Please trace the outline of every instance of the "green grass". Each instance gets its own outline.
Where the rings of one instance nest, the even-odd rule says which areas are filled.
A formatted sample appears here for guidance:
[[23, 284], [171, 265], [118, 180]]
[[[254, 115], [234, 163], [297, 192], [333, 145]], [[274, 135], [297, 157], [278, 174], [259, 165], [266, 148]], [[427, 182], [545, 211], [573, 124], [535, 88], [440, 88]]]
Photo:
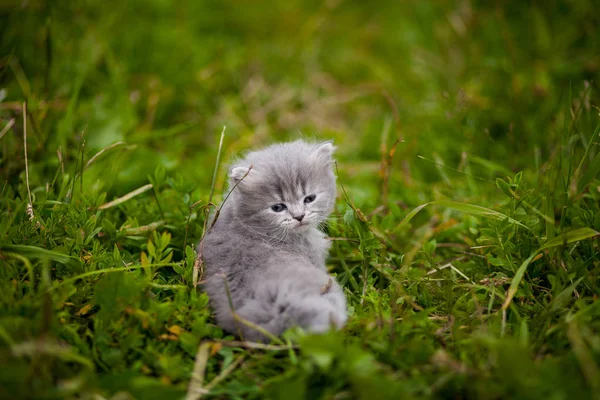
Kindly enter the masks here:
[[[600, 387], [600, 146], [600, 28], [594, 1], [553, 1], [542, 3], [421, 1], [407, 2], [307, 1], [265, 2], [136, 0], [112, 4], [96, 1], [10, 1], [0, 6], [0, 398], [95, 399], [247, 398], [324, 399], [374, 398], [599, 399]], [[253, 348], [223, 333], [215, 324], [205, 293], [193, 286], [195, 251], [212, 201], [219, 202], [225, 185], [224, 164], [240, 151], [300, 136], [336, 141], [340, 195], [327, 232], [334, 240], [328, 265], [345, 289], [351, 316], [344, 331], [316, 337], [290, 331], [282, 343]], [[226, 125], [220, 167], [213, 179], [221, 132]]]

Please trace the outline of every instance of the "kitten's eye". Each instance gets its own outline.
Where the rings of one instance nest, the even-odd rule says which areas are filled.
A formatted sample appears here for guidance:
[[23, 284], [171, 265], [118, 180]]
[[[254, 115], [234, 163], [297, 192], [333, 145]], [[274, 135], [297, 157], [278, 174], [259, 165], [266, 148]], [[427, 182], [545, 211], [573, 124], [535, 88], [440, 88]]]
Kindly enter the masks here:
[[313, 202], [315, 200], [316, 196], [317, 195], [314, 194], [310, 195], [306, 197], [305, 196], [304, 203], [307, 204]]
[[271, 209], [276, 212], [280, 212], [284, 211], [287, 207], [284, 204], [280, 203], [278, 204], [274, 204], [276, 205], [271, 206]]

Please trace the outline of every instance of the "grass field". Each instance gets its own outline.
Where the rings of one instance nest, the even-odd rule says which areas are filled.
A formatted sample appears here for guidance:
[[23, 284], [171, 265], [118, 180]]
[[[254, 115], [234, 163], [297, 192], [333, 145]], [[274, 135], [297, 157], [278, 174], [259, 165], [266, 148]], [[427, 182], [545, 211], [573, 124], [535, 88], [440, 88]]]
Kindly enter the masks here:
[[[600, 108], [600, 23], [597, 4], [591, 0], [534, 2], [510, 1], [281, 1], [133, 0], [125, 2], [29, 0], [4, 0], [0, 10], [0, 399], [174, 399], [178, 398], [391, 399], [600, 399]], [[195, 244], [200, 240], [207, 212], [222, 199], [227, 161], [245, 150], [301, 136], [336, 141], [339, 199], [326, 233], [334, 240], [328, 266], [345, 289], [351, 314], [345, 330], [317, 337], [291, 331], [279, 343], [257, 346], [226, 335], [216, 326], [205, 294], [194, 286]], [[225, 126], [219, 169], [213, 179], [221, 135]]]

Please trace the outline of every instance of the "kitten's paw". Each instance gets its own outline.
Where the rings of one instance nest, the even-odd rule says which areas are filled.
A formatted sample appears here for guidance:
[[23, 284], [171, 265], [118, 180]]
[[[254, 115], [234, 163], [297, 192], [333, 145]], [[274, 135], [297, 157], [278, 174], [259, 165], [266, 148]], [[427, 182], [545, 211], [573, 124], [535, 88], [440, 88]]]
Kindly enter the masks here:
[[319, 333], [325, 332], [334, 329], [341, 329], [344, 325], [346, 321], [347, 317], [345, 313], [343, 313], [338, 310], [332, 310], [329, 312], [322, 312], [317, 315], [313, 320], [310, 325], [307, 329], [312, 332]]
[[328, 331], [332, 329], [341, 329], [344, 325], [347, 319], [347, 314], [345, 308], [334, 304], [322, 298], [316, 298], [312, 299], [308, 299], [303, 303], [304, 309], [301, 314], [299, 322], [300, 326], [309, 332], [320, 333]]

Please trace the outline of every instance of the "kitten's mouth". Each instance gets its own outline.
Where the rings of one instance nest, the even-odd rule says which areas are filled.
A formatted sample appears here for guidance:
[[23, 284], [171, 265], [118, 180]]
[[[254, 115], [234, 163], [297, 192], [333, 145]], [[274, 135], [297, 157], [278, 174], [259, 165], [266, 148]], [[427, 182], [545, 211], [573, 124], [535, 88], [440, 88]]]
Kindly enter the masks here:
[[300, 222], [293, 228], [296, 229], [302, 229], [307, 228], [310, 224], [307, 222]]

